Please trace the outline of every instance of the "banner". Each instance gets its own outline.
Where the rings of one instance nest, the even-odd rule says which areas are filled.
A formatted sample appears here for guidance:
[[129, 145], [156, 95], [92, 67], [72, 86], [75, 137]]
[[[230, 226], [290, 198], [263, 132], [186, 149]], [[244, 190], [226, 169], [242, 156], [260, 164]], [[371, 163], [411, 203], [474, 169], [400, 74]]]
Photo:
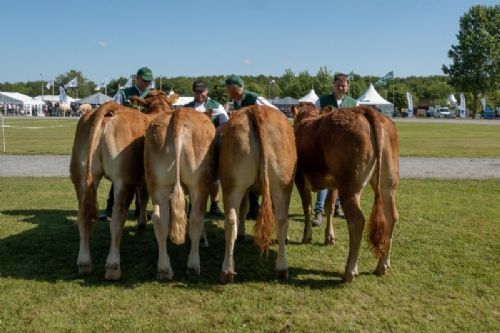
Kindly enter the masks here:
[[48, 81], [47, 82], [47, 83], [45, 87], [47, 88], [45, 89], [50, 89], [50, 86], [51, 88], [54, 84], [54, 80], [50, 80]]
[[375, 84], [375, 86], [381, 85], [385, 85], [387, 81], [392, 79], [394, 78], [394, 74], [393, 71], [390, 71], [384, 76], [379, 79]]
[[77, 80], [77, 78], [76, 77], [71, 80], [71, 81], [64, 85], [64, 88], [74, 88], [78, 87]]
[[463, 93], [461, 93], [460, 96], [460, 107], [459, 105], [460, 116], [461, 118], [465, 118], [466, 116], [466, 110], [465, 97]]
[[59, 102], [62, 103], [67, 103], [67, 96], [65, 90], [61, 85], [59, 88], [60, 93], [59, 98]]
[[453, 94], [450, 94], [448, 97], [447, 102], [451, 107], [455, 107], [457, 105], [457, 101]]
[[413, 105], [412, 96], [408, 91], [406, 94], [407, 98], [408, 114], [409, 118], [413, 113]]
[[485, 112], [486, 108], [486, 97], [483, 96], [480, 100], [482, 107], [483, 112]]
[[155, 81], [154, 79], [150, 82], [149, 89], [156, 89]]

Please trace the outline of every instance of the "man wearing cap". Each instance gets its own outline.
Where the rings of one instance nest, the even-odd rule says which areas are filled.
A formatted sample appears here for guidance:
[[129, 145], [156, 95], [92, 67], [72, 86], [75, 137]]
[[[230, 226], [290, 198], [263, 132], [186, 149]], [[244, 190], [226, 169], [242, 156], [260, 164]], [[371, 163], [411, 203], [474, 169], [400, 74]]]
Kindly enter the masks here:
[[[211, 119], [219, 134], [221, 126], [228, 121], [228, 116], [226, 111], [220, 103], [208, 97], [208, 86], [201, 80], [197, 80], [193, 82], [192, 88], [194, 99], [192, 102], [184, 105], [186, 107], [191, 107], [200, 112], [204, 112], [212, 109], [212, 114]], [[212, 185], [210, 191], [210, 197], [211, 203], [209, 213], [210, 214], [218, 218], [224, 218], [224, 214], [220, 209], [218, 205], [218, 196], [220, 185], [218, 178]]]
[[[334, 76], [333, 91], [331, 94], [321, 95], [314, 105], [320, 109], [327, 106], [332, 106], [336, 108], [353, 107], [357, 106], [359, 102], [347, 95], [350, 83], [349, 78], [346, 74], [339, 73]], [[312, 221], [312, 226], [320, 226], [322, 222], [322, 215], [324, 208], [324, 203], [328, 193], [328, 189], [324, 189], [317, 192], [317, 197], [315, 207], [314, 209], [315, 215]], [[335, 205], [334, 216], [340, 217], [344, 217], [338, 196]]]
[[[133, 96], [138, 96], [142, 98], [146, 97], [150, 90], [149, 87], [153, 78], [153, 74], [151, 70], [147, 67], [142, 67], [137, 71], [136, 80], [136, 85], [131, 87], [120, 89], [114, 97], [114, 101], [122, 105], [129, 107], [133, 107], [132, 103], [130, 102], [129, 98]], [[108, 196], [105, 212], [99, 216], [99, 220], [107, 220], [111, 219], [112, 213], [112, 209], [114, 202], [114, 188], [112, 184]], [[136, 193], [135, 207], [135, 214], [138, 215], [139, 213], [139, 205], [138, 198]]]
[[153, 74], [151, 70], [147, 67], [142, 67], [137, 71], [136, 80], [136, 85], [128, 88], [120, 89], [116, 95], [114, 96], [114, 100], [118, 103], [122, 105], [128, 106], [132, 106], [130, 102], [129, 98], [133, 96], [138, 96], [142, 98], [146, 97], [150, 90], [149, 87], [153, 78]]
[[[233, 101], [233, 109], [236, 110], [240, 109], [240, 108], [252, 105], [266, 105], [278, 109], [263, 97], [254, 92], [249, 91], [244, 88], [244, 82], [242, 78], [236, 75], [232, 75], [225, 80], [225, 84], [226, 90], [230, 96]], [[251, 192], [249, 194], [249, 202], [250, 204], [249, 211], [246, 217], [248, 219], [256, 219], [259, 212], [259, 204], [258, 197], [255, 193]]]

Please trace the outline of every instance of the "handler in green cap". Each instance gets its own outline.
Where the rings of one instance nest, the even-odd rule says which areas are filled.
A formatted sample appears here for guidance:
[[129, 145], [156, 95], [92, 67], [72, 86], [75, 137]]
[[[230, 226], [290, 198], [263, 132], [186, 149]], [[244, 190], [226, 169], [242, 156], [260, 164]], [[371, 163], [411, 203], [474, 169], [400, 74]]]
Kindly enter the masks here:
[[[142, 98], [146, 97], [150, 90], [149, 88], [152, 80], [153, 80], [153, 74], [151, 70], [147, 67], [141, 67], [137, 72], [136, 78], [136, 82], [135, 86], [120, 89], [114, 97], [114, 101], [122, 105], [129, 107], [134, 107], [130, 101], [129, 98], [133, 96], [138, 96]], [[112, 210], [114, 203], [114, 188], [112, 184], [109, 192], [105, 211], [99, 216], [99, 220], [110, 220], [112, 215]], [[138, 197], [136, 193], [135, 206], [135, 215], [138, 216], [140, 208], [139, 207]]]
[[136, 82], [135, 86], [125, 88], [119, 90], [113, 99], [118, 103], [130, 107], [133, 105], [130, 102], [129, 98], [133, 96], [138, 96], [142, 98], [146, 97], [150, 90], [149, 88], [152, 80], [154, 79], [152, 71], [147, 67], [141, 67], [137, 72], [136, 78]]
[[[263, 97], [254, 92], [245, 89], [244, 82], [242, 78], [236, 75], [231, 75], [225, 80], [225, 84], [226, 90], [230, 96], [233, 101], [233, 109], [236, 110], [240, 109], [240, 108], [252, 105], [266, 105], [276, 109], [278, 109]], [[255, 220], [257, 217], [260, 209], [259, 204], [259, 198], [255, 193], [251, 192], [249, 194], [249, 201], [250, 205], [248, 213], [246, 217], [247, 220]]]

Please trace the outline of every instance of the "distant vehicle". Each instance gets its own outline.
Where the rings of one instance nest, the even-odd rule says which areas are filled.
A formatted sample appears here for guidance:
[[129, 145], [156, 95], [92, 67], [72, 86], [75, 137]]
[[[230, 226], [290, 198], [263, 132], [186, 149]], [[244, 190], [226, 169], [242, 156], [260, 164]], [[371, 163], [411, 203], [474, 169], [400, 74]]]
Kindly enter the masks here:
[[447, 107], [438, 107], [435, 112], [435, 116], [439, 117], [440, 118], [452, 118], [454, 117], [454, 113]]
[[433, 107], [429, 107], [429, 108], [426, 112], [426, 117], [435, 117], [435, 108]]

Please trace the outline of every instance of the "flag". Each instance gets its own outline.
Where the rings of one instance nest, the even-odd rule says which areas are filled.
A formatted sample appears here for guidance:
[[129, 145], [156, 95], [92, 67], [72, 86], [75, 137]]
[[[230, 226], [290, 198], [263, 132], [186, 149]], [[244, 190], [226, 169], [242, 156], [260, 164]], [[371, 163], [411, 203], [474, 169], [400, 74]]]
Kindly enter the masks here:
[[392, 79], [394, 78], [394, 74], [393, 71], [390, 71], [384, 76], [379, 79], [375, 84], [375, 86], [381, 85], [385, 85], [387, 81]]
[[466, 110], [465, 97], [463, 93], [461, 93], [460, 96], [460, 103], [459, 107], [460, 115], [461, 118], [465, 118], [466, 116]]
[[410, 115], [413, 111], [413, 105], [412, 96], [410, 92], [407, 92], [406, 94], [407, 96], [407, 100], [408, 112]]
[[482, 106], [483, 112], [486, 110], [486, 97], [483, 96], [480, 100]]
[[150, 84], [149, 87], [149, 89], [155, 89], [156, 88], [155, 81], [154, 79], [153, 79]]
[[348, 74], [348, 78], [350, 81], [354, 81], [355, 76], [354, 78], [354, 72], [352, 71]]
[[50, 89], [50, 86], [51, 88], [54, 84], [54, 80], [50, 80], [48, 81], [47, 82], [47, 83], [45, 87], [47, 88], [45, 89]]
[[456, 106], [457, 102], [457, 101], [453, 94], [450, 94], [448, 97], [447, 102], [449, 105], [453, 107]]
[[61, 85], [59, 88], [60, 93], [59, 98], [59, 102], [62, 103], [67, 103], [67, 96], [65, 90]]
[[76, 77], [74, 78], [65, 85], [64, 84], [64, 88], [74, 88], [78, 87], [77, 79]]

